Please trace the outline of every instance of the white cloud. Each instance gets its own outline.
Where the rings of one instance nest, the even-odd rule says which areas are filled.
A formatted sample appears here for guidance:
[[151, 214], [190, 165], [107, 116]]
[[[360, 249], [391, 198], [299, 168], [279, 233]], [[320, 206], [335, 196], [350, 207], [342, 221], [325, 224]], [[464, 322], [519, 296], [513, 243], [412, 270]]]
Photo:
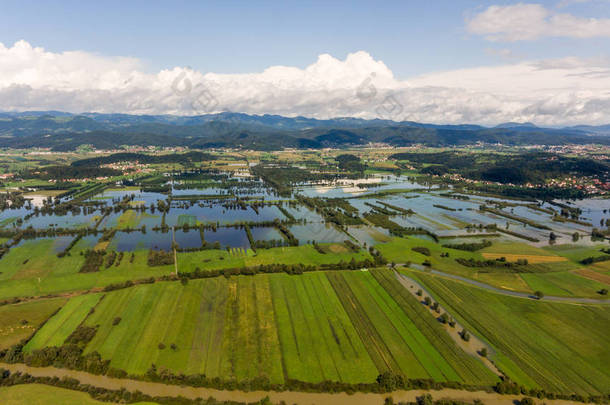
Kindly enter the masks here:
[[585, 18], [566, 13], [555, 13], [538, 4], [528, 4], [520, 3], [515, 5], [503, 6], [493, 5], [467, 21], [467, 28], [469, 32], [483, 36], [492, 41], [510, 41], [533, 40], [544, 37], [562, 37], [579, 38], [610, 37], [610, 18]]
[[150, 73], [144, 72], [138, 60], [130, 58], [110, 58], [83, 52], [53, 53], [21, 41], [10, 47], [0, 44], [0, 110], [61, 110], [75, 112], [115, 112], [139, 114], [169, 114], [192, 115], [222, 111], [233, 111], [257, 114], [303, 115], [319, 118], [347, 116], [444, 123], [471, 123], [494, 124], [506, 121], [529, 121], [549, 125], [610, 122], [610, 61], [605, 59], [585, 60], [575, 58], [506, 64], [502, 66], [473, 68], [428, 74], [406, 80], [398, 80], [386, 65], [362, 51], [351, 54], [343, 61], [323, 54], [311, 65], [303, 69], [285, 66], [273, 66], [259, 73], [239, 74], [204, 73], [181, 67]]

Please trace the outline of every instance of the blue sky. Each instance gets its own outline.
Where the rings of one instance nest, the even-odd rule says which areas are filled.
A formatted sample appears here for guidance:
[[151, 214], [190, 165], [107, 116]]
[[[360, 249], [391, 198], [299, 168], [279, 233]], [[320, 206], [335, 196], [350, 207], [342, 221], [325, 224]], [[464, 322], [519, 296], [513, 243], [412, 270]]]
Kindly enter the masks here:
[[[496, 0], [422, 1], [349, 2], [281, 1], [168, 1], [60, 1], [0, 0], [0, 110], [18, 111], [51, 109], [78, 112], [166, 113], [188, 115], [222, 111], [311, 116], [321, 118], [344, 116], [450, 123], [472, 123], [493, 124], [506, 121], [530, 121], [544, 125], [601, 124], [610, 123], [610, 0], [561, 0], [536, 2]], [[176, 91], [176, 80], [188, 84], [188, 92]], [[360, 97], [362, 87], [373, 88], [371, 97]]]
[[[51, 51], [82, 50], [113, 56], [129, 56], [141, 59], [149, 71], [176, 66], [190, 66], [197, 70], [230, 73], [257, 72], [273, 65], [307, 66], [322, 52], [342, 59], [350, 52], [365, 50], [377, 59], [383, 60], [399, 78], [435, 71], [502, 63], [503, 59], [492, 51], [497, 48], [509, 49], [520, 59], [540, 59], [570, 56], [585, 56], [609, 54], [608, 39], [589, 39], [549, 38], [537, 41], [506, 44], [491, 44], [482, 37], [468, 33], [465, 27], [465, 18], [497, 2], [461, 1], [387, 1], [383, 2], [289, 1], [262, 2], [250, 1], [178, 1], [166, 2], [144, 1], [1, 1], [0, 26], [0, 41], [7, 45], [22, 39]], [[556, 1], [539, 3], [550, 9], [558, 9], [585, 17], [603, 16], [610, 17], [610, 5], [606, 2], [575, 2], [565, 6]]]

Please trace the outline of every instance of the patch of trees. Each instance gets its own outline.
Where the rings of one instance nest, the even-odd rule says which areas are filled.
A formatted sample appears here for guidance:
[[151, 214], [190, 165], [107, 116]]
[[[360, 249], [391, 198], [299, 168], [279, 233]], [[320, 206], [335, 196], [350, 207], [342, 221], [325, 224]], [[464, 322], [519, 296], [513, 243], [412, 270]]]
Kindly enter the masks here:
[[491, 260], [476, 260], [472, 258], [464, 259], [466, 258], [455, 258], [456, 262], [463, 266], [468, 267], [474, 268], [476, 267], [480, 268], [485, 267], [497, 267], [514, 268], [520, 266], [524, 266], [528, 264], [527, 259], [519, 259], [515, 262], [507, 262], [505, 257], [495, 259]]
[[43, 168], [29, 169], [25, 170], [21, 173], [21, 177], [25, 179], [30, 179], [34, 178], [38, 179], [47, 180], [51, 179], [53, 180], [62, 181], [68, 179], [78, 179], [119, 176], [123, 173], [115, 169], [99, 167], [78, 167], [63, 165], [57, 165], [55, 166], [48, 166]]
[[345, 246], [351, 251], [355, 253], [358, 253], [360, 250], [360, 246], [356, 244], [350, 240], [345, 240], [344, 243]]
[[117, 153], [105, 156], [78, 160], [70, 164], [75, 167], [92, 167], [115, 163], [126, 162], [133, 162], [143, 164], [166, 164], [170, 163], [189, 164], [197, 162], [215, 160], [216, 157], [207, 153], [196, 151], [170, 154], [154, 155], [138, 153]]
[[492, 242], [487, 240], [483, 240], [480, 242], [467, 243], [453, 244], [443, 244], [442, 246], [445, 248], [455, 249], [459, 250], [468, 251], [472, 252], [480, 250], [484, 248], [492, 246]]
[[443, 205], [437, 204], [433, 204], [433, 208], [434, 207], [449, 211], [457, 211], [457, 209], [453, 208]]
[[588, 257], [581, 260], [580, 261], [581, 264], [586, 265], [610, 260], [610, 255], [606, 254], [605, 255], [592, 257]]
[[86, 326], [81, 324], [69, 335], [64, 344], [72, 344], [80, 346], [84, 348], [93, 338], [97, 331], [97, 327], [92, 327]]
[[350, 204], [348, 200], [337, 198], [332, 198], [328, 199], [317, 197], [307, 197], [299, 195], [297, 196], [297, 200], [304, 205], [312, 209], [324, 217], [325, 220], [335, 224], [342, 228], [349, 225], [359, 225], [364, 223], [358, 215], [358, 210]]
[[362, 173], [366, 169], [366, 165], [361, 162], [360, 158], [354, 155], [350, 154], [340, 154], [335, 159], [338, 163], [339, 169], [343, 171], [351, 172], [355, 172]]
[[311, 182], [328, 181], [338, 177], [335, 175], [320, 173], [313, 173], [307, 170], [291, 166], [269, 166], [260, 164], [251, 168], [252, 174], [262, 179], [267, 184], [281, 195], [288, 196], [292, 193], [292, 186], [299, 183]]
[[412, 215], [416, 213], [413, 210], [404, 208], [389, 204], [385, 202], [377, 200], [376, 203], [393, 210], [399, 212], [400, 214], [407, 215]]
[[78, 273], [88, 273], [95, 272], [99, 271], [100, 266], [102, 266], [104, 262], [104, 257], [106, 254], [106, 252], [101, 250], [92, 250], [88, 249], [84, 252], [85, 260]]
[[426, 256], [431, 256], [431, 253], [429, 248], [425, 247], [412, 247], [411, 250]]
[[174, 264], [174, 255], [173, 251], [155, 250], [149, 250], [147, 262], [149, 266], [158, 266], [169, 265]]

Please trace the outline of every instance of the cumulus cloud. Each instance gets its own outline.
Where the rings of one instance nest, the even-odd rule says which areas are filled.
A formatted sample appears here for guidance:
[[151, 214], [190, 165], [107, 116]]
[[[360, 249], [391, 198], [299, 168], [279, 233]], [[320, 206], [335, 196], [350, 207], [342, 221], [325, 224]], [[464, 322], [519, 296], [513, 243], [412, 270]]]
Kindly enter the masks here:
[[471, 123], [494, 124], [506, 121], [529, 121], [549, 125], [610, 122], [610, 61], [605, 59], [587, 60], [571, 58], [507, 64], [502, 66], [473, 68], [428, 74], [403, 80], [397, 79], [385, 64], [363, 51], [349, 54], [343, 61], [325, 54], [304, 69], [287, 66], [273, 66], [259, 73], [237, 74], [205, 73], [182, 67], [147, 73], [136, 58], [111, 58], [79, 51], [73, 52], [53, 53], [21, 41], [8, 48], [0, 43], [0, 110], [18, 111], [29, 110], [61, 110], [75, 112], [194, 115], [222, 111], [328, 118], [346, 116], [444, 123]]
[[562, 37], [579, 38], [610, 37], [610, 18], [585, 18], [566, 13], [555, 13], [538, 4], [528, 4], [520, 3], [515, 5], [503, 6], [493, 5], [467, 21], [467, 28], [469, 32], [485, 36], [486, 39], [493, 41], [510, 41], [533, 40], [544, 37]]

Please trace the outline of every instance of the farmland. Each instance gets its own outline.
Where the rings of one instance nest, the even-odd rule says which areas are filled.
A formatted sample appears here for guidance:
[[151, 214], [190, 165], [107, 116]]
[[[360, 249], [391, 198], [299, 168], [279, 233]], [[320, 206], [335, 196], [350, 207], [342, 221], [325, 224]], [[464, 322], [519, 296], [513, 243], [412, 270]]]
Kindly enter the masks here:
[[58, 310], [65, 304], [67, 300], [62, 298], [55, 299], [43, 300], [7, 305], [0, 307], [0, 350], [9, 348], [22, 340], [30, 337], [42, 323], [46, 321], [52, 314]]
[[[610, 378], [605, 331], [609, 322], [610, 228], [590, 225], [610, 221], [610, 212], [601, 198], [572, 201], [524, 198], [475, 189], [473, 185], [429, 174], [438, 165], [394, 158], [391, 149], [357, 149], [305, 152], [214, 151], [203, 155], [154, 153], [137, 156], [145, 173], [137, 175], [122, 155], [58, 156], [56, 164], [66, 159], [86, 172], [99, 170], [86, 162], [109, 159], [128, 173], [103, 181], [79, 181], [48, 192], [53, 200], [30, 200], [38, 183], [28, 180], [23, 190], [7, 189], [0, 212], [0, 361], [75, 369], [81, 372], [160, 383], [230, 390], [357, 391], [387, 392], [396, 389], [476, 389], [501, 391], [497, 384], [517, 383], [519, 392], [548, 396], [607, 395]], [[399, 273], [425, 285], [427, 302]], [[453, 320], [475, 337], [468, 344]]]
[[[438, 300], [472, 331], [490, 342], [500, 353], [494, 360], [500, 369], [514, 380], [524, 385], [559, 392], [577, 392], [583, 394], [605, 392], [610, 375], [607, 364], [610, 359], [610, 353], [607, 343], [607, 326], [610, 320], [607, 308], [603, 306], [565, 304], [533, 301], [499, 295], [443, 278], [417, 274], [417, 278], [422, 281]], [[484, 307], [478, 304], [485, 301]]]
[[157, 369], [190, 375], [203, 374], [211, 378], [233, 378], [239, 381], [262, 378], [275, 385], [290, 380], [317, 383], [328, 381], [355, 383], [371, 382], [383, 371], [393, 371], [417, 380], [429, 378], [439, 381], [452, 381], [469, 384], [493, 383], [497, 378], [476, 358], [461, 351], [442, 330], [435, 319], [424, 312], [417, 301], [401, 292], [391, 271], [380, 270], [373, 272], [319, 272], [296, 276], [281, 274], [193, 280], [187, 283], [158, 283], [106, 293], [101, 300], [98, 295], [86, 295], [73, 298], [37, 332], [24, 349], [29, 352], [47, 346], [60, 346], [79, 324], [97, 328], [95, 335], [86, 347], [85, 354], [96, 351], [114, 367], [135, 375], [144, 375], [154, 363]]

